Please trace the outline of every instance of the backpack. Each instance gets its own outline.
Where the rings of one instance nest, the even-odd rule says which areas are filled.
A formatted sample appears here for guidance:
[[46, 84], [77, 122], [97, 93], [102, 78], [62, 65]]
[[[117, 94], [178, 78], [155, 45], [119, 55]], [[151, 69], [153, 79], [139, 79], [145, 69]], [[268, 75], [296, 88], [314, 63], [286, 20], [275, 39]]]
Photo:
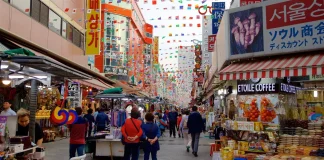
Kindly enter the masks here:
[[187, 117], [184, 121], [183, 125], [183, 129], [188, 129], [187, 122], [188, 124], [188, 119]]

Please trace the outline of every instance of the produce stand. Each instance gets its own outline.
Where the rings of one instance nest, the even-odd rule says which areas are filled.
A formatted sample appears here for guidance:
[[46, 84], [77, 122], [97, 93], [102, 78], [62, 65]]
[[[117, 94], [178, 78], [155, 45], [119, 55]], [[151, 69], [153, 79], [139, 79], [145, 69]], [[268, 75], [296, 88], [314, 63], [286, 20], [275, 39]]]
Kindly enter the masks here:
[[[88, 137], [86, 141], [86, 152], [89, 153], [93, 153], [94, 158], [99, 157], [110, 157], [111, 160], [113, 160], [113, 157], [123, 157], [124, 155], [124, 147], [122, 143], [121, 142], [121, 133], [120, 128], [111, 126], [110, 131], [106, 131], [97, 133], [92, 137]], [[114, 103], [114, 99], [118, 99], [120, 102], [120, 107], [121, 105], [121, 101], [124, 100], [133, 100], [136, 98], [132, 95], [122, 94], [99, 94], [93, 98], [100, 100], [108, 99], [112, 100], [111, 110], [115, 108], [117, 106], [113, 105]], [[125, 105], [128, 106], [128, 103]]]

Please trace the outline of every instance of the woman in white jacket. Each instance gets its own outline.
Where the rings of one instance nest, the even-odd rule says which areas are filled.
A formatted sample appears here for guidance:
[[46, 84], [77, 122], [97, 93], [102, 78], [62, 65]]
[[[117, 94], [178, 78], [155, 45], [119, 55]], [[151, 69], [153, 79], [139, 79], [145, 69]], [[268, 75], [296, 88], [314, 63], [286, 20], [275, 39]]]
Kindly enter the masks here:
[[184, 116], [183, 116], [181, 121], [180, 124], [180, 128], [182, 132], [184, 137], [184, 142], [188, 153], [190, 150], [190, 148], [192, 141], [190, 134], [188, 134], [189, 129], [188, 129], [187, 125], [188, 119], [190, 112], [191, 111], [187, 110], [184, 112]]

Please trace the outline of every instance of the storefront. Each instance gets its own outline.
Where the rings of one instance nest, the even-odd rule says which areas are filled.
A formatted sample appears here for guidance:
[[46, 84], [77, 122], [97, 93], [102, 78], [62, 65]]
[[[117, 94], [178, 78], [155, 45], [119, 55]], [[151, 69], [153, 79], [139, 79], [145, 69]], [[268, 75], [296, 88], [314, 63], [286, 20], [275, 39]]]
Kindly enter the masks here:
[[[246, 159], [315, 159], [322, 156], [321, 144], [322, 140], [322, 120], [323, 114], [322, 109], [323, 93], [321, 88], [322, 84], [320, 78], [323, 73], [324, 59], [322, 39], [322, 33], [318, 29], [323, 25], [322, 16], [314, 16], [321, 7], [310, 1], [302, 1], [298, 4], [310, 7], [305, 15], [307, 20], [297, 21], [291, 17], [286, 19], [277, 13], [290, 12], [297, 3], [289, 1], [267, 1], [265, 2], [228, 10], [224, 15], [225, 28], [227, 29], [225, 43], [230, 44], [223, 47], [224, 53], [223, 57], [227, 57], [226, 62], [218, 65], [224, 66], [217, 72], [221, 81], [237, 81], [237, 102], [230, 102], [229, 117], [235, 120], [228, 120], [224, 126], [228, 131], [226, 143], [221, 151], [222, 160], [241, 158]], [[305, 35], [303, 30], [305, 26], [314, 26], [311, 30], [313, 34]], [[223, 43], [218, 38], [218, 42]], [[245, 32], [247, 28], [251, 29]]]

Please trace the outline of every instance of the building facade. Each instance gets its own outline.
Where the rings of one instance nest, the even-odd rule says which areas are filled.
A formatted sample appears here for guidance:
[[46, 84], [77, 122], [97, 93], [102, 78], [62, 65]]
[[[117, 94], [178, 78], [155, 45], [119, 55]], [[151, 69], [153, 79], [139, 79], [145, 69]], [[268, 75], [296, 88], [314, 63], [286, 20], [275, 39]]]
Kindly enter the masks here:
[[153, 29], [152, 25], [146, 23], [142, 14], [136, 2], [124, 1], [113, 2], [105, 1], [101, 5], [102, 35], [102, 47], [100, 55], [94, 56], [94, 66], [102, 73], [111, 78], [130, 84], [147, 91], [149, 90], [149, 82], [151, 63], [152, 41], [153, 43], [152, 37]]

